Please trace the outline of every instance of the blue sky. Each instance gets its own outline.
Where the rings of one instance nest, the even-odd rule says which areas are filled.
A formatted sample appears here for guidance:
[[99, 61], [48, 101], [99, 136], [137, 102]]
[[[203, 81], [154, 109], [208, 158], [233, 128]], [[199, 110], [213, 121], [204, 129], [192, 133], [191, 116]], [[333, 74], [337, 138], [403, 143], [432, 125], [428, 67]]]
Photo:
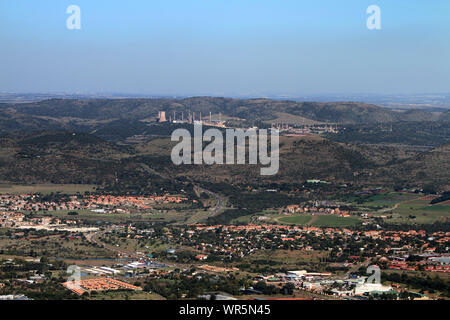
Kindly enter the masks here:
[[[427, 93], [450, 92], [450, 1], [446, 0], [369, 0], [321, 0], [311, 1], [289, 0], [138, 0], [125, 1], [105, 0], [1, 0], [0, 5], [0, 91], [17, 92], [56, 92], [161, 94], [166, 95], [288, 95], [371, 93]], [[373, 4], [380, 6], [382, 30], [371, 31], [366, 28], [367, 7]], [[81, 8], [81, 30], [68, 30], [66, 8], [73, 3]]]

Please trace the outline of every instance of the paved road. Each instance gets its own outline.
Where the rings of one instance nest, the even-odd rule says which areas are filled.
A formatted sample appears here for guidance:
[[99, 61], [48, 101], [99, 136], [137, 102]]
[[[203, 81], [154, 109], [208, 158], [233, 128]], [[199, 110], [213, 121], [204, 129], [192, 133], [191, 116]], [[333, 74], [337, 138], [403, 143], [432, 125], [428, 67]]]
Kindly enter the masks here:
[[[223, 198], [219, 195], [211, 191], [197, 185], [188, 177], [187, 176], [187, 180], [194, 185], [194, 186], [198, 191], [206, 193], [215, 198], [216, 198], [217, 202], [216, 206], [212, 209], [208, 215], [208, 217], [210, 217], [214, 216], [222, 209], [223, 205]], [[174, 180], [180, 183], [184, 183], [168, 176], [151, 168], [147, 165], [145, 164], [141, 164], [144, 169], [148, 172], [152, 174], [156, 175], [164, 179], [170, 180]]]
[[217, 194], [209, 190], [205, 189], [201, 187], [196, 186], [197, 190], [201, 192], [207, 193], [209, 195], [215, 198], [216, 198], [217, 202], [216, 206], [212, 209], [208, 215], [210, 217], [211, 217], [215, 215], [222, 209], [223, 205], [223, 198]]
[[[122, 228], [124, 228], [120, 226], [113, 226], [115, 227], [110, 227], [104, 230], [93, 233], [86, 235], [87, 240], [90, 242], [103, 247], [106, 249], [122, 255], [122, 257], [125, 257], [138, 260], [148, 260], [148, 257], [144, 254], [139, 254], [132, 252], [124, 251], [117, 247], [105, 244], [99, 240], [99, 237], [108, 232]], [[175, 262], [170, 264], [162, 262], [163, 264], [168, 266], [173, 267], [181, 268], [183, 266]], [[161, 263], [152, 257], [151, 261], [154, 263]]]
[[402, 201], [394, 204], [394, 206], [392, 207], [387, 208], [383, 209], [377, 211], [377, 213], [384, 213], [393, 211], [398, 208], [399, 205], [407, 203], [413, 201], [418, 200], [422, 197], [418, 197], [418, 198], [411, 199]]
[[371, 259], [369, 258], [368, 257], [365, 261], [360, 264], [357, 264], [353, 265], [345, 275], [345, 278], [348, 278], [351, 273], [356, 272], [362, 267], [368, 267], [370, 263]]
[[117, 247], [111, 246], [99, 241], [99, 238], [106, 233], [107, 233], [114, 230], [120, 229], [122, 227], [115, 226], [114, 227], [110, 227], [104, 230], [98, 231], [94, 233], [86, 235], [87, 240], [90, 242], [103, 247], [108, 250], [112, 251], [118, 254], [120, 254], [124, 256], [128, 256], [132, 258], [139, 259], [144, 258], [144, 255], [139, 255], [135, 253], [129, 252], [124, 251]]

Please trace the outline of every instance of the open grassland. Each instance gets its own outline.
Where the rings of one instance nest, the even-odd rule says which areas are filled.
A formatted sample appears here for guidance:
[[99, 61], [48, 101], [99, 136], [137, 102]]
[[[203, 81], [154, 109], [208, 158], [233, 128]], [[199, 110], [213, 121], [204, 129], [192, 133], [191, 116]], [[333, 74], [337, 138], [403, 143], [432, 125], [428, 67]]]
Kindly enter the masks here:
[[119, 250], [127, 252], [139, 252], [147, 254], [150, 254], [154, 252], [160, 252], [169, 249], [170, 245], [160, 240], [145, 238], [134, 239], [130, 238], [125, 238], [121, 237], [116, 234], [109, 234], [103, 236], [100, 240], [108, 246], [113, 247]]
[[234, 265], [240, 269], [240, 272], [246, 272], [250, 274], [270, 274], [282, 268], [288, 270], [325, 271], [324, 264], [320, 261], [328, 257], [328, 253], [324, 251], [309, 250], [266, 250], [262, 252], [258, 252], [246, 257], [240, 262]]
[[[182, 222], [192, 213], [184, 211], [167, 210], [163, 212], [162, 210], [155, 210], [147, 212], [137, 213], [97, 213], [90, 210], [58, 210], [56, 211], [43, 211], [33, 212], [33, 215], [38, 217], [47, 216], [58, 218], [75, 219], [80, 219], [86, 221], [107, 221], [112, 222], [141, 221], [154, 221], [177, 222]], [[69, 215], [68, 212], [76, 212], [78, 215]]]
[[283, 223], [291, 224], [306, 225], [312, 220], [312, 216], [308, 215], [295, 215], [297, 216], [283, 217], [277, 220]]
[[342, 299], [342, 298], [324, 295], [303, 290], [296, 290], [298, 291], [294, 291], [294, 294], [289, 296], [283, 295], [254, 295], [236, 296], [234, 296], [240, 300], [245, 300], [266, 299], [288, 300], [290, 299], [300, 299], [311, 300], [315, 299], [324, 300], [338, 300]]
[[374, 195], [369, 196], [362, 198], [363, 203], [358, 203], [358, 200], [361, 200], [361, 198], [353, 197], [348, 200], [356, 205], [358, 205], [362, 207], [366, 207], [371, 208], [371, 207], [378, 208], [383, 207], [385, 208], [394, 207], [396, 204], [416, 199], [424, 195], [419, 194], [409, 193], [391, 192], [385, 192], [387, 193], [382, 193]]
[[343, 227], [354, 226], [359, 224], [360, 220], [355, 217], [344, 217], [333, 215], [318, 215], [314, 216], [306, 215], [296, 215], [298, 216], [284, 217], [277, 220], [281, 222], [287, 224], [306, 225], [318, 227]]
[[153, 293], [138, 291], [134, 292], [134, 291], [113, 291], [109, 292], [102, 292], [91, 295], [89, 299], [92, 300], [166, 300], [165, 298], [155, 293]]
[[437, 222], [443, 222], [450, 218], [450, 205], [447, 203], [440, 203], [432, 205], [429, 202], [436, 196], [424, 196], [423, 194], [392, 192], [388, 192], [367, 197], [363, 203], [357, 203], [356, 198], [350, 200], [363, 211], [370, 212], [376, 217], [385, 217], [387, 223], [400, 224], [429, 224]]
[[39, 193], [46, 194], [55, 193], [59, 192], [63, 194], [70, 194], [83, 193], [87, 191], [91, 192], [95, 191], [96, 185], [74, 184], [36, 184], [30, 185], [8, 184], [0, 184], [0, 194], [28, 194]]
[[249, 223], [251, 222], [254, 215], [245, 215], [247, 216], [242, 216], [238, 218], [231, 220], [231, 224]]
[[270, 221], [270, 216], [277, 215], [279, 210], [271, 209], [267, 209], [258, 214], [255, 214], [247, 215], [236, 218], [231, 221], [231, 224], [242, 223], [250, 223], [254, 218], [263, 217], [264, 217], [268, 220], [260, 220], [260, 222], [269, 221]]
[[450, 219], [450, 206], [448, 205], [436, 204], [438, 205], [430, 205], [428, 200], [413, 200], [398, 205], [398, 207], [392, 211], [392, 218], [387, 221], [394, 223], [428, 224], [429, 223], [439, 222], [437, 221], [443, 222]]
[[39, 256], [44, 256], [58, 258], [85, 259], [91, 257], [100, 257], [109, 258], [113, 257], [110, 251], [102, 248], [97, 248], [85, 240], [79, 239], [64, 239], [63, 236], [56, 235], [54, 236], [48, 236], [27, 238], [5, 239], [0, 239], [0, 253], [2, 254], [20, 256], [28, 256], [32, 257]]
[[412, 193], [401, 193], [394, 192], [390, 193], [387, 193], [375, 195], [370, 197], [370, 201], [366, 203], [365, 204], [365, 205], [374, 206], [380, 206], [387, 205], [385, 206], [395, 205], [396, 203], [400, 203], [406, 201], [412, 200], [417, 198], [422, 195], [420, 195]]
[[258, 261], [262, 259], [267, 259], [269, 256], [271, 260], [281, 264], [292, 264], [301, 263], [320, 262], [320, 259], [326, 257], [328, 253], [326, 252], [300, 250], [289, 250], [291, 251], [283, 250], [269, 250], [271, 251], [258, 252], [249, 256], [248, 261]]

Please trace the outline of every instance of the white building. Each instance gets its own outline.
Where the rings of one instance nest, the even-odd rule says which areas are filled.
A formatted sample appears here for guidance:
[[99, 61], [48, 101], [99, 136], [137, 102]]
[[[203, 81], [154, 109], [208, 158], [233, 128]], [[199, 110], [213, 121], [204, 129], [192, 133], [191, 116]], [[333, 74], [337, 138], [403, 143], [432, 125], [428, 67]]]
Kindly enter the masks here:
[[354, 294], [357, 295], [361, 295], [365, 293], [368, 293], [376, 291], [377, 292], [388, 292], [393, 290], [391, 286], [385, 286], [381, 284], [373, 283], [365, 283], [363, 284], [357, 284], [355, 288], [354, 289]]
[[307, 272], [306, 270], [299, 270], [297, 271], [287, 271], [286, 274], [288, 275], [303, 276], [308, 273]]

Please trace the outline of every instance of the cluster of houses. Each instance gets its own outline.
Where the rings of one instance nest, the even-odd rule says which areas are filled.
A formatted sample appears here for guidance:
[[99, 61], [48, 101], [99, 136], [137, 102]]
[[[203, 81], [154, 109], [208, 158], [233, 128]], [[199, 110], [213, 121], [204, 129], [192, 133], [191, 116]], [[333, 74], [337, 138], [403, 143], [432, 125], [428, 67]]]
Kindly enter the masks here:
[[89, 207], [92, 207], [93, 205], [112, 206], [134, 206], [139, 207], [143, 209], [151, 209], [151, 205], [150, 207], [149, 204], [161, 203], [165, 204], [172, 203], [181, 203], [190, 200], [186, 197], [176, 196], [169, 195], [168, 194], [161, 196], [142, 196], [138, 197], [134, 196], [113, 196], [109, 195], [91, 196], [83, 199], [85, 204]]
[[9, 211], [39, 211], [44, 210], [44, 211], [67, 210], [74, 210], [81, 209], [81, 202], [77, 198], [77, 196], [73, 196], [67, 199], [58, 202], [52, 201], [42, 201], [39, 195], [21, 194], [23, 195], [5, 194], [0, 195], [0, 210]]
[[305, 213], [314, 215], [319, 214], [330, 214], [337, 215], [345, 217], [349, 217], [351, 212], [343, 210], [341, 211], [339, 207], [326, 207], [308, 206], [296, 204], [292, 204], [294, 205], [289, 205], [284, 208], [282, 212], [282, 213], [287, 215], [292, 214], [300, 214]]
[[99, 228], [91, 227], [81, 227], [77, 226], [81, 222], [78, 220], [73, 220], [69, 219], [65, 220], [62, 220], [58, 218], [48, 217], [26, 217], [26, 215], [22, 213], [12, 211], [14, 212], [0, 212], [0, 228], [28, 229], [34, 229], [38, 230], [42, 229], [51, 230], [56, 230], [74, 232], [86, 232], [97, 231]]
[[[61, 220], [57, 218], [47, 217], [26, 218], [25, 214], [18, 212], [0, 212], [0, 227], [8, 227], [12, 228], [23, 227], [30, 226], [28, 227], [38, 226], [59, 225], [61, 224]], [[70, 220], [65, 222], [65, 224], [76, 224], [76, 221]]]
[[[61, 197], [58, 201], [42, 201], [40, 195], [0, 195], [0, 210], [7, 211], [47, 211], [70, 210], [96, 210], [104, 208], [131, 207], [139, 209], [151, 209], [152, 204], [160, 203], [164, 204], [173, 203], [181, 203], [189, 201], [188, 197], [174, 195], [150, 196], [123, 196], [101, 195], [97, 195]], [[193, 199], [193, 204], [197, 201]]]
[[0, 212], [0, 227], [13, 227], [22, 222], [25, 216], [25, 215], [19, 212]]
[[[24, 219], [25, 215], [21, 212], [44, 211], [75, 210], [90, 210], [96, 213], [128, 213], [127, 208], [131, 207], [138, 210], [145, 210], [152, 209], [151, 205], [159, 203], [163, 204], [174, 203], [182, 203], [190, 201], [187, 197], [170, 195], [154, 196], [121, 196], [99, 195], [61, 197], [58, 201], [43, 201], [40, 195], [33, 194], [33, 195], [26, 194], [20, 195], [8, 194], [0, 195], [0, 227], [13, 227], [21, 225], [26, 225], [33, 226], [40, 225], [59, 224], [61, 221], [54, 221], [50, 218], [46, 218]], [[197, 200], [192, 200], [194, 204]]]
[[91, 291], [99, 292], [106, 291], [127, 290], [131, 290], [135, 291], [142, 290], [142, 288], [130, 284], [126, 282], [111, 278], [105, 278], [90, 279], [82, 280], [78, 281], [80, 282], [72, 281], [64, 282], [63, 284], [66, 288], [79, 295], [81, 295], [86, 292], [93, 292]]
[[[391, 286], [379, 284], [379, 283], [368, 282], [367, 277], [350, 275], [343, 279], [333, 278], [332, 273], [327, 273], [309, 272], [305, 270], [298, 270], [296, 271], [289, 271], [272, 275], [266, 275], [255, 277], [254, 281], [263, 281], [267, 284], [283, 287], [287, 283], [292, 283], [295, 288], [316, 293], [332, 295], [343, 297], [352, 296], [366, 296], [375, 293], [383, 294], [384, 293], [398, 293]], [[255, 294], [256, 293], [261, 293], [251, 287], [251, 293]]]
[[446, 273], [450, 272], [450, 255], [445, 254], [427, 253], [422, 254], [414, 255], [414, 259], [410, 259], [408, 254], [397, 256], [390, 257], [390, 259], [384, 257], [379, 260], [387, 262], [389, 269], [400, 270], [412, 270], [410, 271], [421, 270], [431, 272], [442, 272]]
[[[245, 225], [210, 225], [194, 224], [184, 227], [176, 227], [178, 232], [171, 232], [171, 228], [167, 228], [166, 235], [169, 242], [176, 245], [194, 248], [198, 253], [194, 258], [199, 261], [212, 261], [210, 257], [218, 256], [224, 258], [240, 258], [262, 250], [275, 249], [289, 249], [310, 251], [315, 250], [325, 250], [334, 253], [335, 258], [345, 257], [345, 268], [369, 258], [380, 261], [388, 268], [407, 268], [402, 261], [392, 261], [391, 256], [399, 256], [399, 252], [409, 255], [424, 255], [428, 258], [423, 262], [425, 270], [440, 272], [448, 272], [446, 267], [437, 262], [441, 258], [450, 256], [449, 247], [450, 232], [427, 232], [423, 230], [396, 231], [378, 230], [352, 230], [345, 228], [326, 228], [298, 226], [253, 224]], [[348, 243], [358, 243], [357, 250], [349, 247]], [[414, 268], [419, 264], [415, 262]]]

